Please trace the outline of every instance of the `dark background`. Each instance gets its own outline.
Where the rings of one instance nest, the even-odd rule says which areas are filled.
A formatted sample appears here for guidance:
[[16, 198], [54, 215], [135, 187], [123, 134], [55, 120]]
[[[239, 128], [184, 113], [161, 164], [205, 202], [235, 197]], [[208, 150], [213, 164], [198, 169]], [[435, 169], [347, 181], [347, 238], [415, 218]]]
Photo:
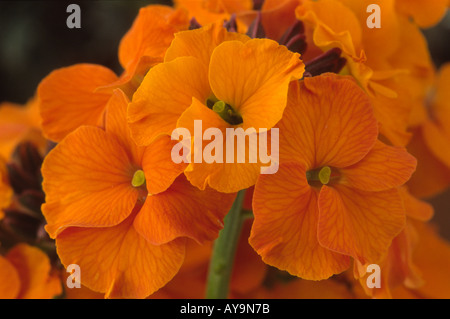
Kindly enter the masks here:
[[[23, 104], [32, 96], [41, 79], [54, 69], [82, 62], [101, 64], [113, 70], [119, 75], [122, 71], [118, 61], [117, 50], [121, 38], [130, 27], [138, 12], [140, 7], [153, 3], [159, 3], [171, 5], [172, 1], [115, 0], [101, 1], [19, 1], [0, 1], [0, 102], [7, 101]], [[437, 66], [450, 60], [450, 13], [440, 24], [433, 28], [423, 31], [427, 38], [432, 56]], [[434, 219], [443, 234], [450, 240], [450, 191], [430, 200], [436, 210], [436, 215]], [[69, 3], [77, 3], [81, 8], [81, 29], [69, 29], [66, 25], [66, 20], [70, 13], [65, 12]]]

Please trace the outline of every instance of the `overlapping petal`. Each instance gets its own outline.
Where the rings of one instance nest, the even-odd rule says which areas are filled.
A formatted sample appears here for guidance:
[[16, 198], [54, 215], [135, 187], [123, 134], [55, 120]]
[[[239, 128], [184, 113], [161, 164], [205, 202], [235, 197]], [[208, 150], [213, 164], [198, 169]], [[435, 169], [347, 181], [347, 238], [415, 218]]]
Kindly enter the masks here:
[[87, 64], [78, 64], [70, 67], [62, 68], [54, 71], [41, 81], [37, 91], [42, 119], [43, 132], [50, 139], [59, 142], [69, 133], [81, 125], [102, 125], [104, 110], [111, 95], [104, 92], [95, 92], [98, 87], [111, 83], [117, 80], [117, 76], [109, 69], [99, 65]]
[[[208, 241], [214, 240], [218, 236], [218, 232], [223, 228], [223, 219], [227, 211], [221, 207], [230, 207], [236, 194], [225, 194], [217, 192], [209, 188], [203, 191], [194, 187], [188, 182], [184, 176], [180, 176], [165, 192], [147, 197], [144, 205], [135, 220], [134, 225], [137, 231], [151, 243], [157, 245], [167, 243], [179, 237], [188, 237], [202, 244]], [[201, 213], [199, 213], [199, 207], [201, 207]]]
[[[15, 246], [10, 250], [6, 256], [6, 258], [15, 269], [20, 283], [20, 289], [18, 293], [14, 298], [27, 299], [48, 299], [56, 297], [62, 293], [61, 283], [58, 275], [52, 274], [50, 261], [47, 255], [39, 249], [22, 243]], [[8, 278], [8, 282], [14, 281], [14, 273], [10, 273], [13, 278]]]
[[17, 297], [19, 293], [20, 289], [20, 284], [21, 284], [18, 272], [7, 258], [0, 256], [0, 299], [13, 299]]
[[362, 263], [371, 262], [377, 262], [383, 256], [393, 239], [402, 229], [405, 223], [405, 212], [398, 190], [394, 189], [380, 192], [368, 192], [354, 189], [341, 185], [333, 185], [333, 187], [323, 186], [320, 192], [318, 203], [319, 207], [318, 238], [321, 245], [336, 252], [351, 256]]
[[252, 246], [262, 257], [264, 262], [302, 278], [316, 280], [324, 279], [341, 272], [348, 268], [350, 262], [348, 257], [322, 247], [319, 243], [317, 235], [319, 218], [318, 191], [308, 185], [306, 178], [306, 165], [299, 163], [281, 164], [278, 173], [274, 175], [261, 175], [256, 185], [253, 200], [253, 210], [255, 218], [249, 241]]
[[325, 164], [335, 167], [346, 167], [356, 163], [362, 159], [374, 145], [377, 137], [378, 129], [370, 101], [364, 92], [349, 78], [330, 75], [311, 78], [305, 78], [302, 83], [291, 83], [288, 105], [284, 115], [285, 119], [278, 124], [280, 131], [280, 159], [297, 157], [305, 160], [309, 168], [315, 168]]
[[293, 79], [298, 79], [302, 77], [304, 71], [304, 67], [299, 54], [294, 54], [285, 47], [280, 46], [277, 42], [265, 39], [253, 39], [244, 43], [237, 41], [227, 41], [217, 46], [211, 57], [209, 72], [209, 79], [212, 91], [217, 99], [224, 101], [233, 107], [243, 117], [243, 128], [271, 128], [281, 119], [287, 100], [288, 83]]
[[158, 57], [162, 60], [167, 49], [173, 39], [175, 33], [188, 27], [188, 23], [187, 12], [181, 9], [175, 10], [167, 6], [159, 5], [151, 5], [140, 9], [138, 14], [132, 26], [122, 39], [120, 43], [118, 54], [121, 65], [129, 73], [134, 73], [129, 71], [135, 69], [144, 57]]
[[175, 127], [179, 116], [190, 106], [193, 96], [201, 101], [205, 101], [211, 93], [207, 77], [207, 68], [196, 57], [182, 57], [173, 61], [157, 65], [151, 69], [135, 94], [128, 108], [128, 120], [133, 137], [138, 145], [147, 145], [153, 141], [157, 136], [164, 134], [170, 135]]
[[347, 185], [351, 185], [351, 187], [366, 191], [382, 191], [397, 187], [402, 185], [409, 180], [416, 167], [416, 159], [412, 156], [403, 148], [389, 146], [377, 140], [375, 145], [363, 159], [354, 165], [339, 170], [342, 175], [341, 183]]
[[116, 226], [103, 228], [80, 228], [72, 227], [65, 230], [56, 238], [57, 250], [62, 262], [66, 266], [70, 264], [76, 264], [80, 266], [83, 284], [95, 291], [105, 292], [105, 298], [145, 298], [168, 282], [177, 272], [184, 258], [185, 248], [184, 239], [179, 239], [163, 245], [152, 245], [133, 228], [134, 212], [131, 216]]
[[85, 126], [78, 129], [61, 142], [46, 158], [42, 168], [42, 172], [44, 177], [43, 188], [46, 195], [46, 202], [42, 208], [47, 220], [46, 230], [54, 237], [62, 230], [69, 226], [101, 227], [116, 225], [122, 221], [131, 213], [139, 194], [138, 190], [130, 187], [135, 167], [127, 153], [116, 139], [99, 128]]

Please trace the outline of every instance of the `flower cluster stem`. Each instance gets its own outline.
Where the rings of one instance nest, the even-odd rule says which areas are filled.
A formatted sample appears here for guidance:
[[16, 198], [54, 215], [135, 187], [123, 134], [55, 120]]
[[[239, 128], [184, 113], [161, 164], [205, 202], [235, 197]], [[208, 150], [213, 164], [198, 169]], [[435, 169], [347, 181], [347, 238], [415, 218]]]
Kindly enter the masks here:
[[246, 217], [242, 212], [242, 206], [245, 195], [245, 190], [239, 191], [235, 200], [231, 208], [224, 221], [224, 228], [220, 231], [219, 236], [215, 241], [209, 268], [209, 272], [207, 281], [206, 298], [211, 299], [223, 299], [227, 298], [229, 291], [230, 280], [237, 246], [243, 223]]

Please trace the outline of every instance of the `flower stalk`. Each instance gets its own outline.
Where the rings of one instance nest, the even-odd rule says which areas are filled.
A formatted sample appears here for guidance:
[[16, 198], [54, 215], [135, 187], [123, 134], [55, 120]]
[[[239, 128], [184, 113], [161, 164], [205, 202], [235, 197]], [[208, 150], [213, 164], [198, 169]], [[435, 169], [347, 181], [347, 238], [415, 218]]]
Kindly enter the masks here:
[[220, 231], [219, 236], [215, 241], [208, 274], [206, 294], [206, 299], [223, 299], [227, 298], [229, 291], [230, 280], [237, 246], [243, 223], [247, 217], [242, 212], [242, 206], [245, 195], [245, 190], [239, 191], [235, 200], [229, 212], [224, 220], [224, 228]]

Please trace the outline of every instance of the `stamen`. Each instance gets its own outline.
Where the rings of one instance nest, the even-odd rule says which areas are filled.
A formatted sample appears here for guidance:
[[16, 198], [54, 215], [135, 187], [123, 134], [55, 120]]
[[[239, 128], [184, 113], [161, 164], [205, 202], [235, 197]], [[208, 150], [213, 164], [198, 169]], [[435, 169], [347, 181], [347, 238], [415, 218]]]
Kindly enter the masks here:
[[137, 188], [145, 184], [146, 181], [144, 172], [141, 170], [137, 170], [134, 174], [131, 182], [132, 186]]

